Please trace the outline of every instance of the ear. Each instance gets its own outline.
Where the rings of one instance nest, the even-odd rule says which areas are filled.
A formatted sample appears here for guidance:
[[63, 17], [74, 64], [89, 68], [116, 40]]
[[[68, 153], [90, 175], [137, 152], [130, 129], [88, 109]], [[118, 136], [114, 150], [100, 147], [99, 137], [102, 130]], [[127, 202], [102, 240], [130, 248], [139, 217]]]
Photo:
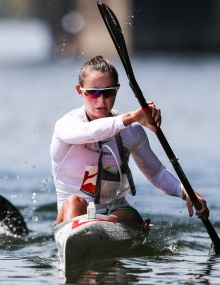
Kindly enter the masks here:
[[81, 86], [79, 84], [75, 86], [77, 92], [82, 99], [83, 96], [81, 89], [80, 91]]

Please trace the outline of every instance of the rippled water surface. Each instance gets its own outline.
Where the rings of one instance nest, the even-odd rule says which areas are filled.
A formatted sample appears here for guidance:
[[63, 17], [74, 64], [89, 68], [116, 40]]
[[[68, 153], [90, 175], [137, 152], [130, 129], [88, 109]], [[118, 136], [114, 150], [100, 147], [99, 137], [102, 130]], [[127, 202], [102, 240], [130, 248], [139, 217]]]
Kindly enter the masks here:
[[[151, 230], [147, 243], [123, 252], [122, 258], [111, 258], [110, 254], [103, 261], [94, 256], [94, 262], [76, 267], [70, 279], [66, 280], [61, 270], [58, 258], [52, 230], [56, 214], [56, 196], [51, 175], [49, 147], [55, 121], [66, 112], [82, 104], [74, 89], [77, 79], [78, 70], [86, 58], [67, 66], [51, 64], [38, 66], [10, 67], [0, 67], [1, 104], [0, 121], [1, 140], [0, 145], [0, 194], [12, 202], [21, 212], [31, 232], [25, 237], [20, 238], [11, 236], [0, 228], [0, 283], [5, 285], [36, 284], [139, 284], [219, 284], [220, 276], [220, 260], [210, 249], [210, 239], [202, 223], [195, 217], [189, 219], [184, 200], [166, 196], [151, 186], [131, 162], [138, 193], [136, 197], [129, 198], [130, 203], [140, 211], [144, 218], [150, 218], [154, 226]], [[163, 122], [162, 129], [176, 155], [180, 158], [180, 163], [193, 187], [205, 197], [211, 212], [210, 221], [220, 236], [219, 199], [219, 190], [220, 184], [219, 175], [220, 157], [219, 153], [220, 135], [218, 128], [220, 121], [220, 57], [208, 55], [200, 56], [175, 56], [155, 55], [150, 57], [136, 57], [131, 59], [136, 77], [146, 99], [153, 100], [162, 110]], [[139, 106], [129, 86], [127, 78], [120, 62], [116, 58], [114, 62], [119, 71], [121, 87], [115, 107], [123, 113]], [[174, 171], [155, 135], [147, 131], [152, 148], [162, 161], [172, 171]]]

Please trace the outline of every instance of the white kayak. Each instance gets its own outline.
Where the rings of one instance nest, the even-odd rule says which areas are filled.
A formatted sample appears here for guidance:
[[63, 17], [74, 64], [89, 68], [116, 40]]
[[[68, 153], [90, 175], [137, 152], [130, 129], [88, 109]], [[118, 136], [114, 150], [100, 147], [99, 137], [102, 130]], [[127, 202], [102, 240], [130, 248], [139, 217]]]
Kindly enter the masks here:
[[123, 257], [123, 254], [126, 249], [136, 243], [143, 243], [147, 238], [149, 231], [149, 222], [144, 225], [140, 225], [126, 220], [105, 215], [97, 214], [95, 218], [89, 218], [87, 214], [85, 214], [66, 221], [58, 225], [54, 229], [54, 234], [59, 256], [63, 270], [66, 274], [72, 271], [82, 263], [91, 262], [95, 260], [114, 256], [114, 252], [122, 256], [116, 256], [119, 257]]

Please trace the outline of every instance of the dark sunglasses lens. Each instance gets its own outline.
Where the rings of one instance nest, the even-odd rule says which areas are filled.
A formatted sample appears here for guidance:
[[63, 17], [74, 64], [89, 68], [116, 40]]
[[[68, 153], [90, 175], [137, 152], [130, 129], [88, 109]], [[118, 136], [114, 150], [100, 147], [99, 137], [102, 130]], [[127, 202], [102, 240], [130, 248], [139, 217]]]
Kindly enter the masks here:
[[86, 90], [87, 96], [87, 97], [92, 98], [98, 98], [102, 92], [101, 90]]
[[103, 90], [103, 94], [105, 98], [111, 97], [116, 95], [116, 90], [114, 89], [106, 89], [108, 90]]
[[98, 90], [86, 90], [86, 96], [89, 98], [93, 98], [97, 99], [102, 93], [105, 98], [107, 98], [113, 96], [117, 95], [116, 94], [116, 90], [113, 88], [114, 89]]

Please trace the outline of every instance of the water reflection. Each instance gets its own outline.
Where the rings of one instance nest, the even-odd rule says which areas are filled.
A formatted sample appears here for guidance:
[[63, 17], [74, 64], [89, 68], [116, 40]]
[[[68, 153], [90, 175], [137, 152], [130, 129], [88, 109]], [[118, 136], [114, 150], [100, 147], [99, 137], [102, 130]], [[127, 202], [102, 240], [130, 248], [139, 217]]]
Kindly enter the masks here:
[[116, 260], [110, 260], [106, 261], [103, 261], [99, 263], [95, 263], [97, 264], [90, 267], [92, 268], [85, 270], [85, 269], [80, 271], [80, 270], [75, 272], [71, 275], [67, 277], [65, 285], [66, 284], [72, 285], [75, 284], [126, 284], [127, 282], [127, 274], [130, 274], [129, 279], [129, 283], [134, 283], [138, 281], [138, 276], [131, 274], [129, 269], [123, 266], [123, 262], [119, 260], [115, 261]]
[[[73, 273], [66, 280], [65, 284], [71, 285], [78, 284], [130, 284], [155, 284], [163, 282], [162, 284], [208, 284], [206, 285], [215, 284], [210, 280], [216, 280], [220, 277], [219, 268], [220, 261], [219, 257], [210, 257], [210, 258], [198, 256], [188, 256], [180, 255], [182, 256], [169, 257], [135, 258], [119, 260], [107, 260], [92, 265], [89, 269], [84, 268]], [[202, 257], [203, 262], [200, 261]]]

